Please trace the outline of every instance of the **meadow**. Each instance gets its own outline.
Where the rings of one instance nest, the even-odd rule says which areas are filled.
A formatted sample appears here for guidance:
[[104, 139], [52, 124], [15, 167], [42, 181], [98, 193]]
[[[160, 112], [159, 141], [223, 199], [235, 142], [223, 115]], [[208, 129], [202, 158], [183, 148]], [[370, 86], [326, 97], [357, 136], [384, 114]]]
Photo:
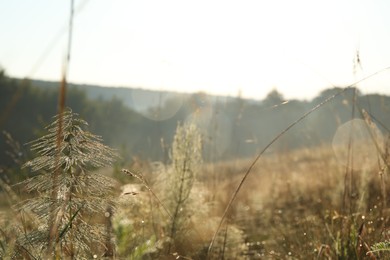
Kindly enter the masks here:
[[[387, 241], [389, 237], [388, 229], [389, 213], [385, 187], [383, 182], [386, 174], [377, 168], [354, 171], [352, 176], [346, 178], [346, 168], [338, 162], [331, 147], [325, 146], [312, 149], [304, 149], [288, 153], [267, 155], [259, 165], [255, 167], [230, 211], [211, 252], [210, 259], [384, 259], [389, 256], [384, 247], [382, 251], [375, 251], [376, 247], [385, 246], [377, 242]], [[182, 257], [204, 259], [207, 246], [221, 216], [230, 199], [232, 192], [237, 186], [250, 162], [243, 160], [206, 166], [199, 177], [199, 183], [194, 186], [196, 211], [189, 216], [191, 223], [186, 228], [184, 237], [177, 248]], [[137, 220], [137, 214], [129, 208], [124, 215]], [[140, 225], [136, 237], [145, 236], [145, 226]], [[147, 220], [148, 212], [138, 222], [153, 224], [153, 219]], [[132, 199], [136, 203], [145, 203], [149, 198], [139, 199], [136, 194]], [[152, 236], [154, 231], [150, 230], [148, 236]], [[184, 253], [196, 251], [189, 256]]]
[[[2, 258], [29, 259], [218, 259], [385, 259], [389, 257], [390, 217], [388, 189], [390, 143], [386, 135], [381, 136], [369, 115], [362, 113], [362, 120], [353, 124], [336, 143], [296, 149], [265, 149], [254, 158], [207, 162], [202, 159], [202, 133], [194, 122], [178, 123], [170, 151], [169, 163], [138, 160], [117, 162], [121, 156], [116, 151], [101, 143], [101, 138], [87, 131], [86, 123], [68, 108], [49, 125], [44, 136], [29, 143], [36, 156], [28, 161], [18, 161], [21, 171], [36, 172], [34, 176], [14, 185], [1, 181], [2, 193], [0, 252]], [[362, 141], [356, 133], [363, 130], [357, 127], [359, 122], [368, 127]], [[276, 143], [287, 132], [288, 128], [274, 139]], [[17, 154], [18, 145], [14, 143], [10, 152]]]

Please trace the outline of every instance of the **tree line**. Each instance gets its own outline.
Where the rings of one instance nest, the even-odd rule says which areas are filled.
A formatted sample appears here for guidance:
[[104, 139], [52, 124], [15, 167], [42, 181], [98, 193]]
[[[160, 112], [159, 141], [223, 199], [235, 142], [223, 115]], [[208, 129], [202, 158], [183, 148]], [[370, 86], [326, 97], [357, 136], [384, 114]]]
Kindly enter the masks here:
[[[158, 160], [167, 163], [170, 159], [171, 144], [178, 123], [191, 120], [197, 124], [201, 130], [205, 161], [213, 161], [252, 156], [270, 142], [275, 136], [307, 111], [321, 102], [331, 95], [338, 92], [342, 88], [331, 88], [323, 91], [313, 100], [285, 100], [282, 94], [275, 90], [271, 91], [264, 99], [259, 101], [247, 100], [240, 97], [232, 98], [213, 97], [203, 93], [197, 93], [190, 95], [178, 95], [166, 100], [142, 113], [124, 104], [123, 100], [114, 97], [110, 100], [100, 98], [90, 99], [80, 87], [71, 86], [67, 91], [67, 106], [88, 122], [90, 131], [101, 136], [106, 144], [116, 148], [122, 155], [123, 160], [130, 160], [135, 156], [148, 160]], [[0, 129], [2, 133], [0, 140], [0, 167], [11, 167], [17, 156], [26, 156], [24, 144], [40, 136], [43, 129], [57, 112], [58, 88], [37, 88], [30, 80], [18, 80], [8, 77], [4, 71], [0, 71]], [[384, 134], [390, 127], [390, 97], [376, 94], [364, 95], [354, 88], [350, 88], [307, 118], [278, 140], [271, 151], [286, 151], [292, 149], [330, 143], [336, 130], [340, 125], [354, 117], [359, 117], [362, 109], [367, 110]], [[155, 120], [144, 113], [161, 115], [172, 110], [179, 103], [181, 104], [173, 115], [163, 120]], [[15, 143], [21, 144], [19, 154], [12, 154], [12, 149], [15, 149]]]

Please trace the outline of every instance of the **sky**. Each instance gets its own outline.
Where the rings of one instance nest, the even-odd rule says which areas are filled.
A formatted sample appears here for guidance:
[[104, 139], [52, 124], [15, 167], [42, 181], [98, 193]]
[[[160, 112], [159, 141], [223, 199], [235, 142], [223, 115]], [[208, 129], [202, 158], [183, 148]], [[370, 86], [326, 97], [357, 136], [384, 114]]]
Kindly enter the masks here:
[[[76, 83], [188, 92], [203, 91], [207, 93], [261, 99], [274, 89], [282, 93], [286, 99], [311, 99], [327, 88], [334, 86], [346, 86], [390, 66], [390, 0], [275, 0], [271, 1], [187, 0], [142, 1], [128, 0], [75, 0], [75, 12], [71, 45], [71, 55], [68, 73], [68, 81]], [[59, 81], [66, 54], [70, 5], [70, 0], [0, 0], [0, 64], [9, 76]], [[390, 95], [390, 68], [362, 82], [358, 86], [363, 93], [378, 93]], [[359, 53], [360, 64], [355, 63]]]

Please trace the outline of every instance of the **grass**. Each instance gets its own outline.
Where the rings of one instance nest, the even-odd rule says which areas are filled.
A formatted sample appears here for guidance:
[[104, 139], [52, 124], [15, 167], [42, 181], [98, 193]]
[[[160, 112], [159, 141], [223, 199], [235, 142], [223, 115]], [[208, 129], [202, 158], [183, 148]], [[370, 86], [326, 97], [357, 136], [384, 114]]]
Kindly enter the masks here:
[[[98, 224], [104, 224], [106, 237], [100, 242], [87, 241], [91, 251], [83, 252], [84, 256], [124, 259], [363, 259], [380, 259], [389, 257], [390, 219], [388, 174], [389, 176], [390, 142], [384, 146], [374, 133], [369, 136], [374, 148], [370, 153], [375, 155], [370, 163], [354, 164], [369, 157], [359, 152], [366, 146], [353, 139], [344, 140], [348, 149], [341, 160], [339, 147], [327, 145], [292, 151], [268, 152], [267, 149], [307, 116], [334, 98], [337, 94], [330, 97], [300, 117], [278, 135], [253, 159], [204, 164], [199, 154], [201, 139], [196, 130], [178, 126], [179, 136], [173, 144], [172, 163], [167, 165], [144, 162], [137, 164], [145, 167], [123, 171], [128, 175], [125, 180], [122, 173], [121, 181], [128, 182], [126, 190], [114, 198], [118, 207], [109, 207], [95, 211], [99, 217]], [[43, 255], [34, 253], [40, 248], [31, 247], [31, 241], [25, 239], [25, 244], [19, 242], [28, 233], [37, 230], [39, 220], [29, 217], [30, 212], [21, 215], [10, 206], [27, 197], [23, 190], [17, 193], [5, 183], [1, 183], [2, 192], [10, 207], [4, 206], [0, 230], [0, 256], [5, 257], [17, 256], [26, 259], [36, 259]], [[79, 257], [79, 241], [72, 241], [75, 232], [67, 233], [86, 204], [95, 207], [96, 198], [92, 192], [87, 199], [84, 192], [97, 188], [85, 186], [77, 190], [84, 203], [72, 208], [63, 226], [56, 242], [69, 243], [71, 251], [54, 255], [74, 259]], [[34, 169], [38, 171], [48, 166], [49, 170], [57, 169], [58, 159], [53, 149], [52, 159], [44, 157], [29, 162], [38, 166]], [[100, 169], [101, 176], [118, 176], [118, 168]], [[52, 186], [39, 190], [30, 185], [26, 187], [32, 194], [39, 195], [44, 191], [48, 195]], [[55, 142], [57, 134], [53, 131], [50, 148], [63, 147]], [[374, 128], [368, 115], [362, 113], [368, 129]], [[44, 139], [38, 139], [38, 146], [45, 151], [47, 147]], [[75, 172], [64, 163], [66, 174]], [[95, 255], [92, 250], [102, 250], [105, 255]], [[89, 156], [99, 166], [104, 166], [93, 156]], [[59, 123], [59, 134], [66, 129]], [[54, 224], [47, 217], [47, 228]], [[87, 148], [93, 149], [101, 147], [96, 144]], [[34, 214], [35, 204], [29, 207]], [[46, 181], [37, 175], [36, 180]], [[79, 156], [84, 157], [84, 147]], [[75, 142], [78, 146], [84, 142]], [[98, 194], [104, 194], [100, 188]], [[79, 225], [85, 223], [81, 219]]]
[[[354, 170], [353, 191], [349, 200], [351, 210], [345, 211], [343, 204], [345, 166], [338, 161], [331, 145], [289, 152], [270, 154], [264, 157], [261, 164], [254, 167], [252, 172], [229, 212], [227, 224], [222, 227], [209, 258], [223, 259], [343, 259], [376, 258], [388, 256], [387, 250], [370, 252], [373, 245], [373, 250], [387, 244], [376, 244], [388, 239], [390, 234], [388, 232], [390, 211], [382, 196], [382, 177], [386, 177], [376, 166], [370, 169]], [[191, 217], [192, 225], [186, 229], [189, 235], [183, 239], [182, 252], [176, 253], [194, 259], [203, 259], [213, 232], [215, 231], [218, 221], [229, 203], [229, 198], [244, 174], [248, 159], [203, 166], [196, 187], [197, 200], [208, 206], [205, 212], [196, 217]], [[146, 221], [152, 213], [158, 211], [152, 206], [146, 189], [128, 200], [134, 201], [127, 205], [126, 211], [130, 220], [134, 220], [143, 215], [144, 225], [132, 223], [132, 232], [136, 234], [143, 233], [147, 241], [164, 237], [163, 233], [154, 233], [152, 220]], [[219, 174], [219, 180], [215, 181], [214, 174]], [[216, 181], [219, 189], [213, 188]], [[385, 184], [388, 189], [388, 182], [385, 178]], [[143, 206], [135, 206], [142, 202]], [[233, 243], [237, 247], [232, 249]]]
[[[388, 207], [390, 201], [383, 201], [383, 187], [389, 189], [387, 167], [383, 171], [377, 166], [367, 169], [354, 170], [353, 191], [349, 199], [351, 210], [346, 212], [343, 207], [345, 165], [338, 160], [332, 147], [325, 146], [281, 153], [268, 154], [262, 158], [262, 163], [254, 166], [252, 172], [232, 206], [226, 222], [219, 233], [210, 257], [220, 259], [348, 259], [370, 257], [366, 255], [373, 245], [371, 258], [389, 256], [388, 251], [379, 249], [384, 248], [389, 237], [390, 211]], [[238, 160], [202, 166], [194, 185], [192, 196], [198, 204], [194, 206], [199, 211], [192, 216], [178, 247], [167, 255], [167, 247], [170, 241], [160, 223], [170, 219], [160, 204], [166, 202], [156, 201], [155, 196], [160, 196], [160, 178], [146, 171], [142, 182], [148, 180], [147, 187], [141, 183], [131, 192], [117, 198], [119, 204], [114, 215], [114, 231], [116, 235], [116, 256], [120, 259], [137, 259], [145, 256], [154, 257], [201, 259], [205, 256], [211, 238], [235, 188], [240, 181], [250, 160]], [[13, 214], [10, 210], [3, 207], [2, 219], [9, 227], [11, 218], [4, 215]], [[13, 242], [12, 233], [3, 228], [3, 241]], [[137, 183], [137, 179], [128, 178], [128, 182]], [[106, 175], [112, 174], [112, 170], [106, 169]]]

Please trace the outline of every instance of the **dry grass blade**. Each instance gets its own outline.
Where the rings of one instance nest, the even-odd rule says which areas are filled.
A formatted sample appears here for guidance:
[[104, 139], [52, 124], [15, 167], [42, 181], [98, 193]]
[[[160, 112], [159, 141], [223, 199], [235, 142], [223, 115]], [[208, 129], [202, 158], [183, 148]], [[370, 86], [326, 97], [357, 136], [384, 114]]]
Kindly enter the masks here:
[[316, 259], [321, 259], [322, 256], [326, 256], [328, 259], [327, 255], [329, 255], [330, 249], [329, 245], [322, 244], [320, 248], [317, 256]]
[[73, 215], [69, 221], [65, 226], [61, 232], [59, 236], [58, 240], [60, 240], [71, 226], [73, 221], [74, 221], [75, 218], [83, 207], [85, 203], [83, 203]]
[[[366, 124], [367, 129], [370, 136], [371, 140], [375, 146], [379, 155], [383, 161], [385, 164], [386, 162], [386, 160], [385, 153], [381, 147], [378, 141], [378, 136], [376, 136], [376, 129], [375, 125], [373, 125], [372, 117], [368, 112], [363, 109], [360, 110], [361, 114], [361, 115], [364, 119], [364, 121]], [[385, 128], [388, 132], [390, 132], [389, 130]]]
[[235, 190], [227, 206], [226, 207], [224, 212], [218, 225], [217, 229], [214, 234], [210, 243], [207, 254], [207, 259], [211, 252], [213, 245], [221, 227], [226, 217], [228, 212], [242, 187], [242, 186], [252, 170], [254, 166], [262, 156], [268, 149], [270, 147], [281, 137], [292, 128], [312, 113], [324, 105], [354, 86], [361, 82], [378, 74], [382, 72], [390, 69], [390, 67], [387, 67], [374, 73], [344, 88], [340, 91], [330, 96], [320, 103], [308, 111], [282, 131], [273, 139], [269, 142], [257, 156], [250, 165], [244, 175], [239, 184]]
[[29, 260], [32, 259], [37, 260], [37, 258], [32, 255], [26, 248], [20, 245], [18, 245], [18, 247], [21, 251], [24, 258], [25, 259]]
[[[142, 175], [134, 173], [126, 169], [122, 169], [122, 172], [129, 176], [133, 177], [141, 181], [141, 182], [153, 196], [155, 198], [159, 205], [161, 205], [164, 210], [170, 219], [172, 219], [172, 216], [168, 210], [161, 201], [158, 197], [153, 191], [150, 187], [147, 182], [143, 177]], [[131, 193], [132, 195], [136, 195], [136, 193]]]

